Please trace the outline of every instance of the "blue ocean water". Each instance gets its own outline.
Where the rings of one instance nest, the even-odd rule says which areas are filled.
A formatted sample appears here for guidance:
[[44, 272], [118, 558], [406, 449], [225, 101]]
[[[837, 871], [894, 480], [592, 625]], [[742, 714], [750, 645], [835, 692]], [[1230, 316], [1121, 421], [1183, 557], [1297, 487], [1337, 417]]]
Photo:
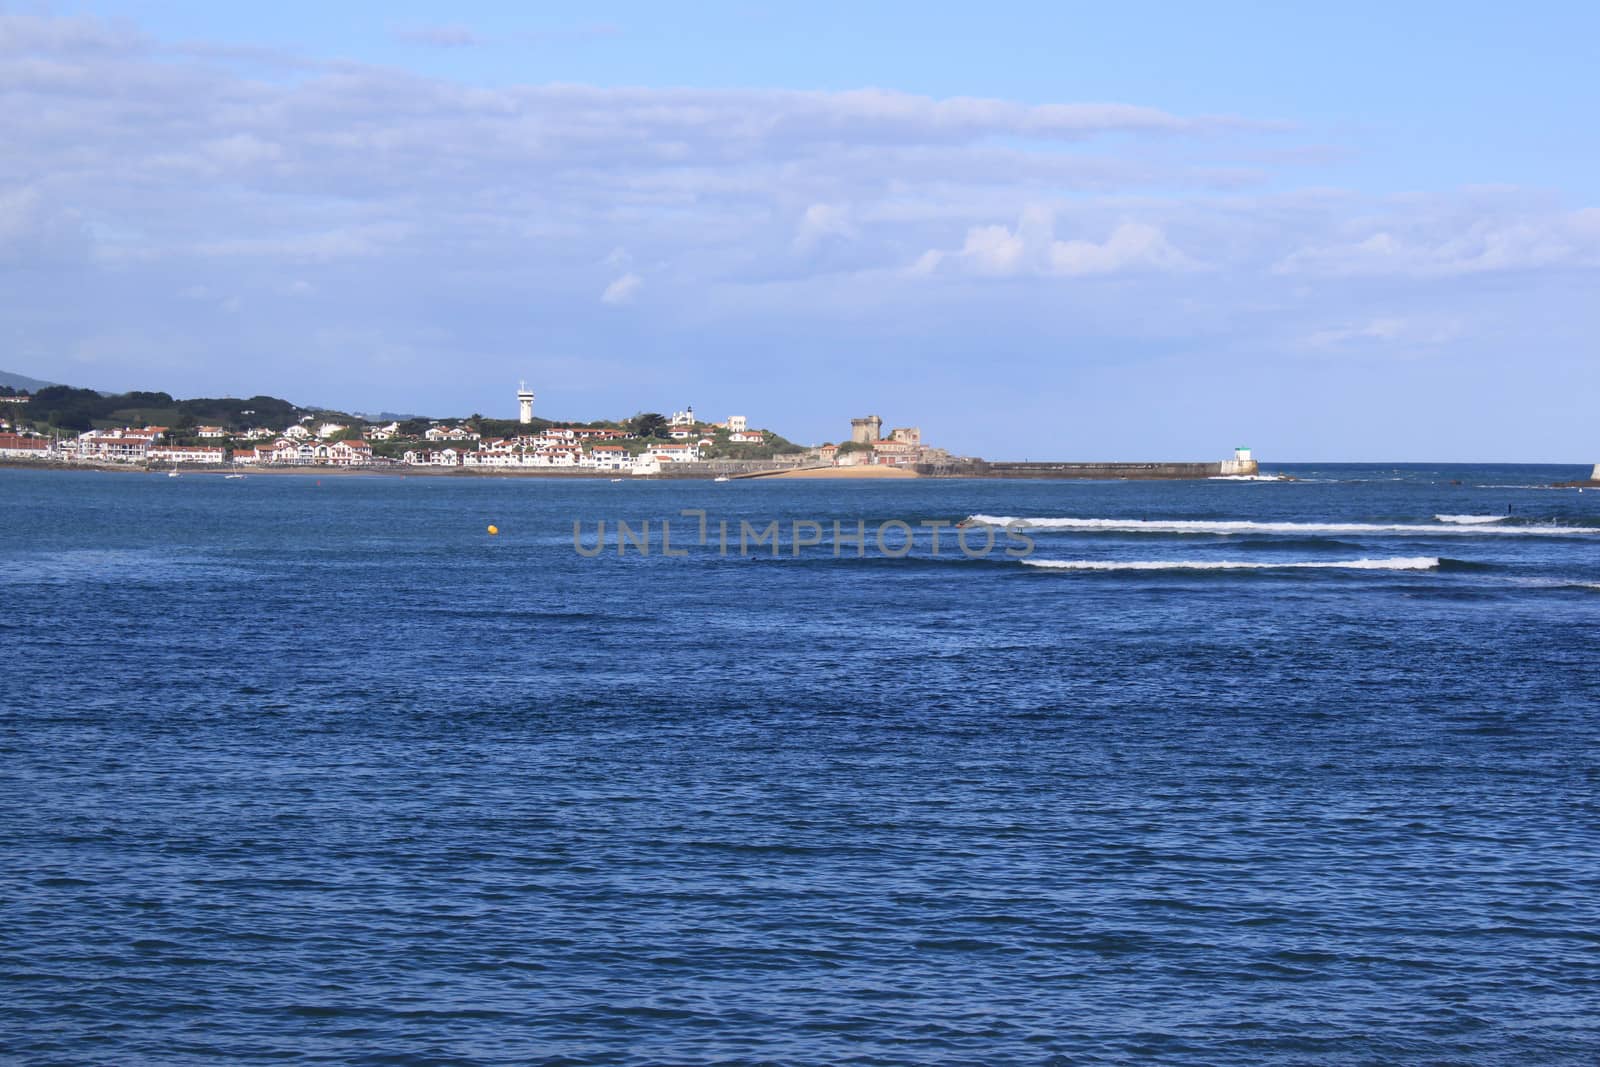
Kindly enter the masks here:
[[[1580, 468], [1289, 467], [1297, 482], [1094, 483], [990, 481], [660, 483], [473, 478], [161, 476], [0, 470], [0, 917], [0, 1051], [12, 1063], [770, 1063], [1589, 1063], [1600, 1061], [1600, 493], [1542, 489]], [[920, 522], [1030, 519], [1031, 557], [967, 557]], [[867, 523], [867, 552], [789, 545], [794, 521]], [[781, 555], [718, 550], [719, 522], [781, 523]], [[909, 556], [881, 553], [870, 532], [894, 519], [917, 530]], [[654, 528], [651, 555], [615, 551], [617, 520]], [[591, 547], [602, 519], [613, 533], [594, 559], [574, 551], [573, 522]], [[660, 520], [674, 519], [672, 552], [661, 553]]]

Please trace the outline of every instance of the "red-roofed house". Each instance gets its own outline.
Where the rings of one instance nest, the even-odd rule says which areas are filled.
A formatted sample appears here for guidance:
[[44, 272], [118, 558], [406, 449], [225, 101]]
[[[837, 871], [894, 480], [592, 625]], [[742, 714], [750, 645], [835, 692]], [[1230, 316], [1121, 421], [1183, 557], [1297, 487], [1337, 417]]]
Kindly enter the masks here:
[[50, 452], [50, 442], [46, 438], [27, 437], [16, 434], [0, 434], [0, 457], [11, 458], [46, 458]]
[[316, 445], [314, 452], [317, 462], [333, 466], [364, 466], [370, 464], [372, 457], [371, 444], [356, 439]]

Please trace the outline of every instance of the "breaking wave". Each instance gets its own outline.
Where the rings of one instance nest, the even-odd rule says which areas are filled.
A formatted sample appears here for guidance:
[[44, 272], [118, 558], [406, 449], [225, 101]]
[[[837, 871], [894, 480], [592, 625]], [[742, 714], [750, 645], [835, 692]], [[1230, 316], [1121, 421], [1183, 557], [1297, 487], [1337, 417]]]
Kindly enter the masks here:
[[1499, 523], [1504, 521], [1510, 516], [1502, 515], [1437, 514], [1433, 517], [1439, 522], [1457, 525], [1485, 525]]
[[1293, 534], [1439, 536], [1459, 535], [1468, 536], [1502, 535], [1511, 536], [1584, 536], [1600, 534], [1600, 528], [1552, 525], [1429, 524], [1337, 522], [1299, 522], [1123, 519], [997, 516], [977, 514], [966, 519], [967, 523], [1000, 526], [1018, 525], [1029, 530], [1126, 533], [1221, 535], [1250, 534]]
[[1411, 571], [1437, 569], [1443, 561], [1438, 557], [1396, 557], [1387, 559], [1369, 558], [1340, 561], [1307, 561], [1285, 562], [1228, 560], [1139, 561], [1043, 560], [1026, 559], [1022, 561], [1026, 565], [1051, 569], [1095, 571], [1238, 570], [1291, 569], [1333, 569]]

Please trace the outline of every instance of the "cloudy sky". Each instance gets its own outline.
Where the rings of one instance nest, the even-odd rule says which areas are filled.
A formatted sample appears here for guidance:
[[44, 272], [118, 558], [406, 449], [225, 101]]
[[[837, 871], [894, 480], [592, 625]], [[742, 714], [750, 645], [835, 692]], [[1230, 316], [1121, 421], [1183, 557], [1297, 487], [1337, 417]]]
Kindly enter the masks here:
[[837, 440], [851, 415], [877, 412], [959, 452], [1017, 458], [1210, 459], [1241, 443], [1268, 459], [1600, 460], [1593, 410], [1600, 381], [1600, 9], [1592, 5], [1338, 4], [1309, 15], [1282, 4], [547, 4], [274, 3], [255, 13], [184, 1], [0, 7], [0, 369], [104, 389], [159, 388], [181, 395], [268, 394], [356, 410], [513, 415], [516, 383], [527, 377], [546, 416], [590, 419], [692, 405], [705, 416], [741, 413], [803, 441]]

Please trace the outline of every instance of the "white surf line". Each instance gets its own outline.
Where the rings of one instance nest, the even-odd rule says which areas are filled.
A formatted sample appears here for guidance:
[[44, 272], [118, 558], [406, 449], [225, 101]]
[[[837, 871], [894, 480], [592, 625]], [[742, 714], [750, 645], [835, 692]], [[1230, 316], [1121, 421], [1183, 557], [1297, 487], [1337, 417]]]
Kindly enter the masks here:
[[1229, 570], [1330, 569], [1409, 571], [1429, 570], [1440, 567], [1440, 557], [1396, 557], [1387, 559], [1369, 558], [1341, 561], [1305, 561], [1283, 562], [1214, 560], [1151, 561], [1034, 560], [1021, 560], [1026, 565], [1050, 569], [1093, 571]]
[[1536, 536], [1585, 537], [1600, 534], [1600, 528], [1547, 525], [1527, 526], [1437, 524], [1330, 522], [1323, 523], [1293, 522], [1122, 519], [996, 516], [977, 514], [967, 518], [970, 523], [1002, 527], [1016, 525], [1023, 529], [1121, 533], [1193, 534], [1386, 534], [1404, 536]]

